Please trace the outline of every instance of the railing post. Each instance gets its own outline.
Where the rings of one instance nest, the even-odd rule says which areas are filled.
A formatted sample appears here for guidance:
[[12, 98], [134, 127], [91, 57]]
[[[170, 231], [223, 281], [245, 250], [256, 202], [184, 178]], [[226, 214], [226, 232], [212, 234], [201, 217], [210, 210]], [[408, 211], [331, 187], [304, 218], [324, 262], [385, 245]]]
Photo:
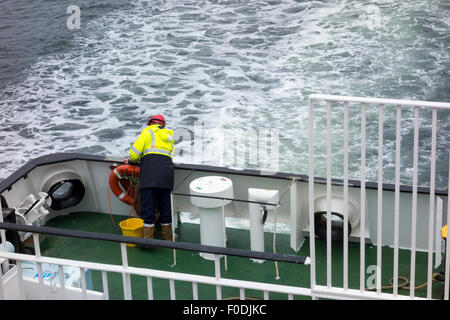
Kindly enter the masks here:
[[366, 203], [366, 104], [362, 102], [361, 109], [361, 161], [360, 178], [361, 182], [360, 195], [360, 223], [361, 227], [360, 240], [360, 291], [362, 294], [365, 290], [365, 233]]
[[331, 101], [327, 101], [326, 110], [326, 139], [327, 161], [326, 167], [327, 175], [326, 190], [326, 194], [327, 206], [326, 204], [327, 212], [326, 236], [327, 252], [327, 287], [331, 289], [332, 283], [332, 261], [331, 257], [332, 253], [331, 228]]
[[431, 161], [430, 176], [430, 192], [429, 211], [429, 215], [428, 246], [428, 270], [427, 283], [428, 281], [427, 290], [427, 299], [432, 299], [432, 276], [433, 245], [435, 205], [435, 179], [436, 157], [436, 139], [437, 117], [437, 109], [432, 107], [432, 124], [431, 128], [432, 132], [431, 143], [431, 153], [430, 157]]
[[[220, 255], [218, 254], [214, 254], [215, 272], [215, 276], [217, 281], [219, 281], [221, 280], [220, 261]], [[221, 285], [217, 285], [216, 288], [216, 296], [217, 300], [222, 300], [222, 296]]]
[[58, 265], [58, 272], [60, 285], [60, 289], [63, 293], [65, 290], [65, 283], [64, 270], [62, 265]]
[[241, 288], [239, 289], [240, 293], [240, 300], [245, 300], [245, 288]]
[[153, 300], [154, 298], [153, 294], [153, 290], [152, 277], [147, 277], [147, 286], [148, 296], [148, 300]]
[[192, 282], [193, 294], [193, 300], [198, 300], [198, 284], [196, 282]]
[[121, 248], [122, 261], [123, 273], [122, 271], [123, 282], [124, 296], [125, 300], [131, 300], [132, 298], [131, 285], [131, 281], [130, 274], [125, 271], [128, 267], [127, 251], [126, 247], [126, 243], [121, 242], [120, 244]]
[[[36, 258], [40, 259], [41, 257], [41, 253], [39, 239], [39, 234], [35, 233], [32, 234], [34, 244], [35, 254]], [[40, 292], [46, 292], [42, 289], [44, 289], [43, 278], [42, 263], [38, 261], [37, 264], [39, 286], [40, 288]], [[42, 295], [41, 298], [43, 298]]]
[[344, 212], [344, 218], [343, 253], [343, 284], [344, 290], [348, 290], [348, 215], [349, 210], [348, 184], [348, 102], [344, 102], [344, 186], [343, 190]]
[[400, 163], [401, 159], [400, 155], [401, 149], [401, 107], [402, 106], [398, 105], [396, 111], [396, 150], [395, 173], [395, 188], [394, 229], [394, 256], [393, 275], [394, 273], [393, 282], [393, 295], [396, 296], [398, 295], [398, 275], [399, 253], [399, 226], [400, 204]]
[[87, 290], [86, 279], [85, 268], [81, 267], [80, 268], [81, 283], [82, 291], [82, 298], [85, 300], [87, 297]]
[[419, 134], [419, 109], [416, 105], [414, 108], [414, 126], [413, 161], [413, 182], [412, 205], [411, 232], [411, 259], [410, 264], [411, 268], [410, 285], [410, 297], [414, 299], [415, 291], [414, 289], [415, 285], [415, 274], [416, 252], [416, 242], [417, 220], [417, 199], [418, 177], [418, 156]]
[[[222, 208], [222, 213], [223, 229], [224, 227], [223, 234], [223, 246], [226, 247], [226, 228], [225, 211], [225, 201], [226, 200], [222, 199], [222, 203], [221, 210]], [[228, 270], [227, 255], [224, 255], [224, 266], [226, 272]]]
[[382, 220], [383, 210], [382, 206], [383, 202], [382, 198], [383, 194], [383, 136], [384, 130], [383, 109], [383, 105], [380, 103], [378, 113], [378, 175], [377, 210], [377, 262], [376, 283], [377, 293], [381, 294], [382, 255]]
[[106, 271], [102, 271], [102, 281], [104, 297], [104, 300], [109, 300], [109, 293], [108, 284], [107, 275]]
[[314, 218], [314, 114], [313, 101], [310, 97], [309, 102], [309, 131], [308, 146], [309, 158], [308, 162], [309, 174], [308, 182], [309, 194], [308, 206], [309, 212], [309, 228], [310, 256], [311, 260], [310, 269], [310, 288], [313, 289], [316, 284], [316, 278], [315, 265], [316, 261], [315, 256], [315, 241]]
[[170, 299], [172, 300], [176, 300], [175, 285], [175, 283], [173, 279], [171, 279], [169, 280], [170, 294]]
[[446, 248], [445, 270], [444, 295], [444, 299], [449, 301], [449, 294], [450, 288], [449, 284], [450, 280], [450, 244], [448, 239], [449, 239], [448, 227], [450, 223], [450, 152], [449, 155], [449, 164], [448, 168], [449, 172], [448, 182], [447, 191], [448, 189], [447, 198], [447, 227]]

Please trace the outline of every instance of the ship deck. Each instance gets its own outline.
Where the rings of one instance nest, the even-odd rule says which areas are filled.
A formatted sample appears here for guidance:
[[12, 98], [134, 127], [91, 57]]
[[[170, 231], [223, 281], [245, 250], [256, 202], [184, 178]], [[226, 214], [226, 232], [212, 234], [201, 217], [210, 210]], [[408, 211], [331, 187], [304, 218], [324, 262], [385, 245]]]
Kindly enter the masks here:
[[[310, 288], [310, 266], [282, 262], [278, 262], [279, 279], [276, 279], [276, 269], [274, 260], [257, 263], [247, 258], [229, 256], [227, 260], [227, 271], [222, 257], [221, 262], [221, 277], [226, 278], [295, 286]], [[42, 255], [61, 258], [119, 265], [122, 263], [120, 245], [113, 242], [45, 235], [41, 235], [41, 245]], [[202, 259], [197, 252], [177, 250], [175, 266], [173, 250], [165, 248], [154, 248], [149, 250], [138, 247], [127, 247], [128, 262], [130, 266], [210, 276], [214, 276], [214, 261]], [[117, 224], [129, 216], [113, 216], [114, 226], [110, 215], [90, 212], [77, 212], [51, 219], [46, 225], [57, 228], [117, 234], [122, 234]], [[359, 289], [360, 270], [359, 243], [349, 242], [348, 284], [349, 288]], [[343, 242], [333, 241], [332, 248], [332, 285], [339, 287], [343, 287]], [[316, 238], [316, 264], [317, 284], [326, 286], [326, 241]], [[227, 247], [249, 249], [250, 231], [245, 229], [227, 228]], [[180, 223], [177, 229], [178, 242], [200, 243], [200, 228], [198, 224], [190, 223]], [[277, 233], [276, 252], [309, 257], [309, 243], [307, 237], [298, 253], [289, 247], [289, 235]], [[389, 281], [393, 275], [393, 248], [383, 247], [382, 254], [382, 286], [389, 286]], [[115, 300], [123, 299], [122, 274], [108, 273], [109, 298]], [[134, 300], [147, 300], [147, 280], [143, 277], [131, 275], [132, 296]], [[427, 252], [416, 252], [416, 286], [425, 283], [427, 276]], [[153, 283], [154, 299], [169, 300], [170, 296], [169, 280], [154, 278]], [[176, 299], [193, 300], [192, 283], [182, 281], [175, 281]], [[410, 250], [399, 250], [399, 275], [410, 278]], [[198, 298], [202, 300], [216, 299], [216, 287], [209, 285], [198, 284]], [[377, 249], [376, 245], [366, 244], [366, 266], [376, 265]], [[222, 287], [222, 299], [239, 299], [239, 288]], [[101, 272], [93, 270], [91, 274], [93, 290], [103, 291]], [[438, 299], [442, 298], [444, 284], [440, 282], [433, 282], [432, 298]], [[265, 232], [265, 250], [272, 252], [273, 233]], [[246, 290], [246, 299], [264, 299], [263, 292]], [[423, 287], [415, 290], [415, 296], [426, 297], [427, 287]], [[286, 294], [270, 293], [270, 299], [287, 299]], [[399, 294], [409, 296], [409, 290], [399, 289]], [[295, 300], [312, 298], [301, 296], [293, 296]], [[383, 292], [392, 293], [392, 288], [385, 288]], [[367, 273], [364, 278], [368, 279], [374, 273]], [[162, 238], [157, 231], [156, 238]], [[399, 279], [399, 285], [403, 280]]]

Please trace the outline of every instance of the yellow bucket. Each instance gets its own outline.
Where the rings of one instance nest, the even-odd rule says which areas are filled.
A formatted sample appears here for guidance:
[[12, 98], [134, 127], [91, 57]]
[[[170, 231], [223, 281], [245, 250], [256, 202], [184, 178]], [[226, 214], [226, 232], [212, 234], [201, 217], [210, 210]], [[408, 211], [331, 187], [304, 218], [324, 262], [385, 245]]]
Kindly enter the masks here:
[[[120, 222], [119, 224], [121, 228], [123, 237], [124, 236], [137, 237], [143, 237], [143, 228], [144, 224], [143, 219], [137, 218], [130, 218]], [[129, 247], [134, 247], [137, 245], [133, 244], [128, 244], [127, 242], [126, 246]]]

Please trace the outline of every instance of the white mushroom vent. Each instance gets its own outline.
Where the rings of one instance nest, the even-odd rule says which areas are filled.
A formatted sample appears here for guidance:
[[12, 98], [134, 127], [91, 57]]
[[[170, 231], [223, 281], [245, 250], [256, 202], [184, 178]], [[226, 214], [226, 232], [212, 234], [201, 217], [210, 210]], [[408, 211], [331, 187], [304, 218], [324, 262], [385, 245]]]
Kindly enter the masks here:
[[[211, 197], [226, 198], [233, 199], [233, 190], [232, 181], [226, 177], [218, 176], [208, 176], [206, 177], [198, 178], [190, 183], [190, 191], [191, 195], [198, 195]], [[197, 197], [193, 196], [191, 199], [191, 203], [196, 206], [202, 208], [215, 208], [220, 207], [227, 204], [231, 202], [231, 200], [213, 199], [209, 198]]]

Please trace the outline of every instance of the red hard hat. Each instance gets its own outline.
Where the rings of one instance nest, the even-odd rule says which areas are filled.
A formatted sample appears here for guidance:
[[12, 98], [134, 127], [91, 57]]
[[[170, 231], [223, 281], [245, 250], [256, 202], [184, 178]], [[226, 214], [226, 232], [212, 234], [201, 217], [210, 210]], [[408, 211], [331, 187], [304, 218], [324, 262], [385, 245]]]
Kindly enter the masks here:
[[162, 124], [164, 127], [166, 123], [164, 116], [160, 114], [158, 114], [153, 116], [152, 116], [149, 121], [148, 123], [150, 124], [150, 122], [156, 122]]

